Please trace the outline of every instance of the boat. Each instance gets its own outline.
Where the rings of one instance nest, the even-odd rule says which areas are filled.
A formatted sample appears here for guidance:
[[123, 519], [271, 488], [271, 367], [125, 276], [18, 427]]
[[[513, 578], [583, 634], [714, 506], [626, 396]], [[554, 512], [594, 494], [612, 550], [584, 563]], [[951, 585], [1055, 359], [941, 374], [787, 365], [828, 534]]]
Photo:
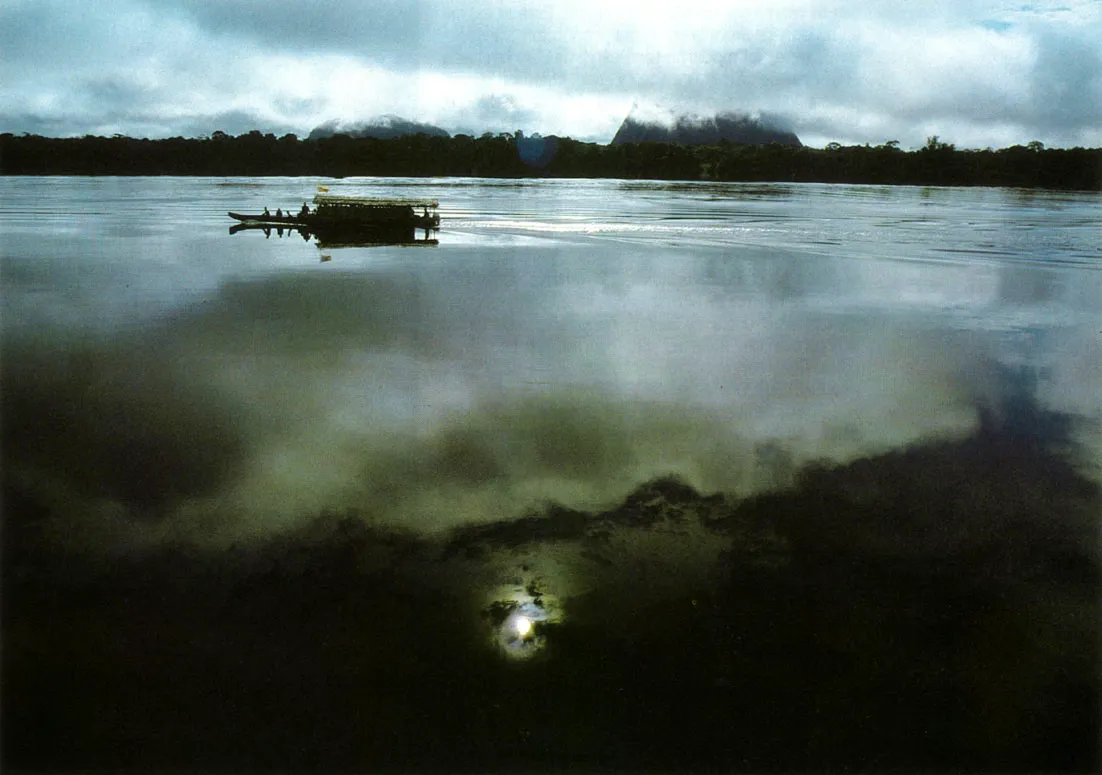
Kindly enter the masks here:
[[299, 224], [300, 222], [296, 217], [287, 215], [279, 216], [270, 213], [252, 214], [243, 214], [230, 211], [228, 215], [232, 218], [243, 223], [250, 224], [254, 224], [259, 226], [266, 225], [273, 227]]
[[314, 209], [274, 215], [268, 212], [257, 214], [228, 213], [230, 217], [243, 223], [260, 225], [305, 227], [315, 232], [363, 227], [391, 229], [418, 229], [433, 230], [439, 227], [438, 201], [433, 199], [387, 198], [352, 197], [319, 193], [313, 197]]

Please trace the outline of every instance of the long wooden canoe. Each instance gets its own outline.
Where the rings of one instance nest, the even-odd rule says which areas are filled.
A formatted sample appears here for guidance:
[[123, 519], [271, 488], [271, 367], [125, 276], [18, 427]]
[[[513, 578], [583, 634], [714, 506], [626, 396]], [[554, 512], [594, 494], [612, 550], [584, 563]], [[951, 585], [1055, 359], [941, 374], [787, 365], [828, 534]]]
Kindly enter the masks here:
[[441, 218], [437, 213], [438, 201], [433, 199], [349, 197], [318, 193], [313, 199], [316, 208], [308, 213], [292, 212], [276, 215], [270, 213], [252, 214], [229, 212], [230, 217], [242, 222], [276, 226], [301, 225], [315, 230], [356, 225], [399, 226], [427, 229], [437, 229]]

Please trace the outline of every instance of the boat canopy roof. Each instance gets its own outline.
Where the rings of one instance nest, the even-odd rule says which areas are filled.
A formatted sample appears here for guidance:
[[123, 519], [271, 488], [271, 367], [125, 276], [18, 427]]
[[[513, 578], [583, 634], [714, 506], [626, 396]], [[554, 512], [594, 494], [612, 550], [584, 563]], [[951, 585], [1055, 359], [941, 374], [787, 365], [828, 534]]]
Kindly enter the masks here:
[[438, 201], [433, 199], [397, 198], [353, 197], [319, 193], [314, 196], [313, 201], [318, 206], [360, 208], [397, 207], [406, 206], [420, 208], [424, 207], [431, 208], [438, 208]]

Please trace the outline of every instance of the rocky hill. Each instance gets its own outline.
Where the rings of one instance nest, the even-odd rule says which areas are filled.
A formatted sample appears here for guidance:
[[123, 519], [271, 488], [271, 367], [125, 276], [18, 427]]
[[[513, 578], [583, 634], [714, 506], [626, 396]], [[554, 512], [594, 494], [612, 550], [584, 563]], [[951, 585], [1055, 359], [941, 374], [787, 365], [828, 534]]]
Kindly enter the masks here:
[[758, 117], [730, 112], [722, 112], [712, 116], [701, 116], [689, 114], [676, 115], [669, 111], [642, 111], [634, 106], [632, 111], [623, 121], [612, 141], [612, 145], [643, 142], [670, 142], [688, 145], [713, 145], [722, 140], [740, 144], [766, 144], [775, 142], [782, 145], [799, 147], [803, 145], [793, 132], [781, 128], [765, 116]]
[[366, 138], [391, 139], [408, 135], [421, 134], [443, 137], [451, 137], [447, 131], [437, 126], [408, 120], [392, 114], [388, 114], [363, 122], [346, 123], [336, 120], [329, 121], [313, 129], [307, 138], [313, 140], [331, 137], [337, 134], [344, 134], [357, 138]]

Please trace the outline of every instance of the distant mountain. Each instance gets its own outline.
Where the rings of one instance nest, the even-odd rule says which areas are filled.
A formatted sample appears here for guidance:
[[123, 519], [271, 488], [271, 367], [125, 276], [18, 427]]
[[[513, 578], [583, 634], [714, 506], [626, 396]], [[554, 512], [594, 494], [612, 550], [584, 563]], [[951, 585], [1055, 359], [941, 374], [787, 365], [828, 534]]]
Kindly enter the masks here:
[[392, 114], [387, 114], [367, 121], [346, 123], [336, 120], [330, 121], [316, 127], [310, 132], [308, 139], [313, 140], [331, 137], [337, 134], [344, 134], [358, 138], [367, 138], [390, 139], [407, 135], [422, 134], [443, 137], [451, 137], [447, 131], [437, 126], [411, 121]]
[[779, 127], [765, 116], [758, 117], [730, 112], [722, 112], [710, 117], [705, 117], [689, 114], [676, 115], [671, 111], [661, 109], [643, 110], [634, 105], [632, 110], [622, 123], [611, 143], [613, 145], [642, 142], [670, 142], [688, 145], [712, 145], [724, 140], [741, 144], [766, 144], [774, 142], [788, 146], [803, 146], [798, 137], [792, 132]]

